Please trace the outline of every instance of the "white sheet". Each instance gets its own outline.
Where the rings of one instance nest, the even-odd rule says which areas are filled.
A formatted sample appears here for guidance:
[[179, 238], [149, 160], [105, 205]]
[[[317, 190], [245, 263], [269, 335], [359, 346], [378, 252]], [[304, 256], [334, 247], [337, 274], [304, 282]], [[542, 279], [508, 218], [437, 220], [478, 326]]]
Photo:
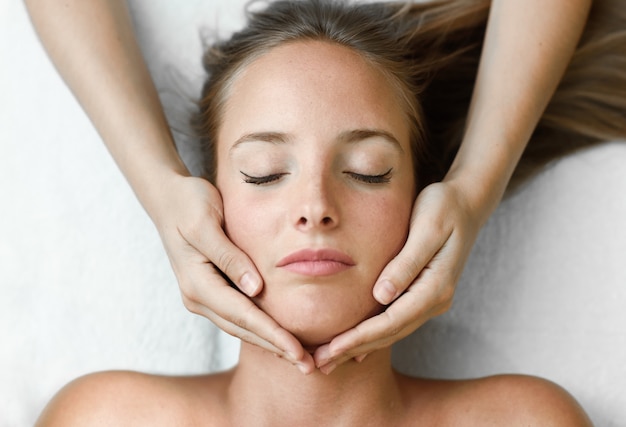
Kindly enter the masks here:
[[[217, 369], [234, 363], [237, 342], [219, 335], [208, 321], [188, 313], [182, 305], [177, 286], [157, 234], [85, 116], [55, 72], [38, 43], [20, 2], [4, 2], [0, 15], [0, 326], [0, 426], [30, 426], [45, 403], [61, 385], [79, 375], [101, 369], [130, 369], [168, 373], [194, 373]], [[559, 161], [512, 198], [503, 203], [482, 232], [459, 286], [453, 310], [433, 321], [396, 348], [395, 363], [402, 370], [428, 376], [465, 377], [501, 372], [521, 372], [540, 375], [562, 384], [581, 401], [598, 426], [620, 425], [626, 417], [626, 331], [626, 269], [626, 193], [626, 144], [614, 143]], [[195, 86], [200, 79], [198, 28], [218, 25], [224, 33], [240, 24], [243, 0], [178, 2], [137, 0], [130, 3], [136, 16], [138, 35], [157, 83], [166, 95], [180, 72]]]

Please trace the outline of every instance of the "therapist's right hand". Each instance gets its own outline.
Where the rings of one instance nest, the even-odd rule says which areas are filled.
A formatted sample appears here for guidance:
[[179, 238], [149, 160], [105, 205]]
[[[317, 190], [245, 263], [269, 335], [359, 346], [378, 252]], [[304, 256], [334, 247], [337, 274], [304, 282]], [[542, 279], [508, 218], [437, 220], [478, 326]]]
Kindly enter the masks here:
[[[261, 347], [287, 360], [298, 367], [305, 374], [314, 371], [315, 365], [312, 356], [306, 352], [298, 340], [252, 302], [249, 297], [255, 296], [262, 290], [263, 282], [252, 261], [228, 239], [223, 229], [223, 209], [221, 197], [217, 189], [205, 179], [188, 176], [175, 176], [160, 185], [162, 203], [158, 213], [152, 216], [159, 232], [180, 287], [184, 304], [189, 311], [207, 318], [224, 331], [247, 342]], [[228, 276], [242, 292], [232, 288], [220, 272]]]

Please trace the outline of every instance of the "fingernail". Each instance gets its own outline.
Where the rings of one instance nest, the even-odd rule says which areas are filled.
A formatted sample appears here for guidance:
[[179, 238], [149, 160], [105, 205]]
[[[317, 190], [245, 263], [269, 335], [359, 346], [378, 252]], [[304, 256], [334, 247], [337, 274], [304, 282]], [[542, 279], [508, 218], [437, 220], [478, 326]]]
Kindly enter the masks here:
[[359, 363], [360, 363], [366, 358], [368, 354], [362, 354], [362, 355], [355, 357], [354, 360]]
[[315, 361], [315, 365], [317, 368], [321, 368], [326, 365], [330, 363], [332, 360], [333, 359], [329, 357], [325, 357], [323, 358], [316, 358]]
[[322, 366], [320, 369], [320, 371], [326, 375], [328, 375], [334, 371], [337, 366], [335, 363], [330, 363], [330, 364]]
[[301, 363], [296, 363], [296, 367], [299, 369], [302, 374], [307, 375], [309, 374], [309, 370], [307, 366]]
[[316, 350], [314, 355], [314, 359], [316, 367], [319, 368], [330, 362], [332, 359], [329, 348], [330, 348], [329, 345], [324, 345]]
[[377, 301], [384, 305], [390, 304], [397, 296], [398, 292], [391, 282], [387, 280], [378, 283], [375, 288], [374, 295]]
[[247, 295], [251, 296], [255, 294], [258, 287], [258, 282], [251, 273], [245, 273], [242, 277], [240, 283], [242, 289]]

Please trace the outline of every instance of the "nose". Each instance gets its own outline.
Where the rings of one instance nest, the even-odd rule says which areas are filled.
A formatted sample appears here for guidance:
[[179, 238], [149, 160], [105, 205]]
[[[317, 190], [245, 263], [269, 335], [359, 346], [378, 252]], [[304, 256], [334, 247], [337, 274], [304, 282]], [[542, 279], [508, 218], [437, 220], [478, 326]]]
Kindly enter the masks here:
[[298, 194], [293, 198], [294, 218], [296, 228], [302, 231], [308, 231], [318, 229], [331, 229], [335, 227], [339, 224], [339, 210], [336, 202], [337, 197], [334, 185], [328, 177], [318, 176], [313, 178], [309, 177], [302, 180], [295, 190]]

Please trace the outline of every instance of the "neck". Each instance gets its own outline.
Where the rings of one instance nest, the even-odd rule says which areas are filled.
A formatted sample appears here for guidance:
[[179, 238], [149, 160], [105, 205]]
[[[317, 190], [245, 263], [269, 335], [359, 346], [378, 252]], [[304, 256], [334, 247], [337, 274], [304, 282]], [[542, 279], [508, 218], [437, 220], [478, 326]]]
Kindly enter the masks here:
[[229, 390], [229, 406], [237, 425], [299, 425], [384, 425], [399, 415], [402, 400], [397, 376], [391, 366], [391, 349], [386, 349], [372, 353], [361, 363], [350, 361], [338, 366], [329, 376], [318, 371], [306, 376], [289, 363], [258, 347], [243, 342], [238, 366], [234, 369]]

